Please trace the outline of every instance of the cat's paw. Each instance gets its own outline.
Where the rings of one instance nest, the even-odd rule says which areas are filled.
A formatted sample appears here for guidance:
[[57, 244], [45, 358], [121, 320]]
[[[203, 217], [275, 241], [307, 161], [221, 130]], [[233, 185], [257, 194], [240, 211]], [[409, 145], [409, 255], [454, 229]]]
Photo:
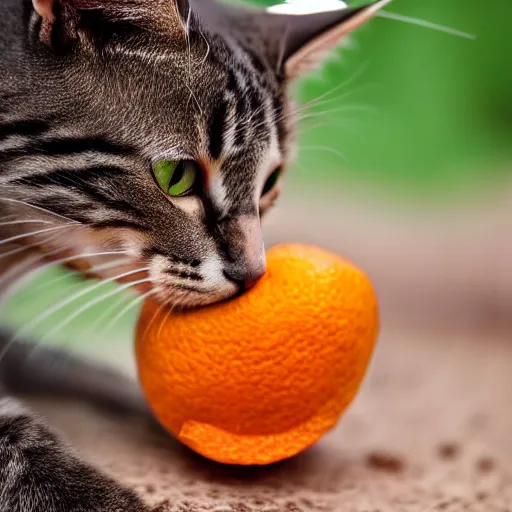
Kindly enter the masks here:
[[18, 402], [11, 397], [0, 398], [0, 512], [147, 512], [147, 508], [135, 494], [81, 460], [73, 450], [62, 443], [57, 434]]

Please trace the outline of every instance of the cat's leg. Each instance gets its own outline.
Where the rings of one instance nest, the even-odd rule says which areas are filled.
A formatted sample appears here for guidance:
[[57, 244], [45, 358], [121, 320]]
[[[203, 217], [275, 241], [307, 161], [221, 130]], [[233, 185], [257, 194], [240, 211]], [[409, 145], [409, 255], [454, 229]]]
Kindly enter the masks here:
[[147, 508], [135, 494], [82, 460], [71, 447], [67, 446], [48, 425], [12, 395], [16, 393], [31, 395], [38, 394], [56, 395], [81, 398], [117, 411], [123, 410], [132, 411], [138, 407], [143, 411], [143, 406], [135, 386], [113, 372], [50, 350], [37, 349], [31, 344], [12, 342], [12, 335], [0, 329], [0, 512], [148, 512]]
[[71, 448], [66, 446], [49, 427], [16, 400], [4, 394], [0, 396], [0, 512], [145, 512], [149, 510], [135, 494], [82, 461]]
[[[114, 411], [144, 412], [144, 403], [137, 391], [137, 387], [116, 373], [50, 349], [44, 349], [28, 343], [14, 342], [11, 334], [0, 329], [0, 512], [148, 512], [147, 508], [135, 494], [82, 460], [74, 450], [63, 442], [54, 430], [18, 400], [14, 395], [46, 395], [50, 397], [62, 396], [86, 400]], [[21, 253], [12, 258], [1, 258], [0, 263], [0, 297], [7, 295], [20, 278], [39, 264], [38, 258], [31, 254]]]
[[[115, 374], [104, 369], [95, 370], [93, 366], [66, 356], [60, 361], [71, 365], [70, 373], [74, 368], [78, 384], [70, 383], [66, 389], [64, 373], [59, 382], [51, 382], [50, 374], [42, 365], [45, 361], [37, 358], [25, 366], [23, 360], [34, 347], [19, 343], [10, 346], [3, 361], [4, 370], [0, 372], [0, 512], [148, 512], [147, 508], [135, 494], [81, 460], [72, 448], [66, 445], [46, 423], [11, 395], [11, 389], [31, 394], [37, 389], [39, 393], [56, 391], [58, 386], [65, 395], [72, 395], [83, 384], [82, 390], [85, 397], [94, 401], [92, 383], [96, 378], [107, 387], [100, 399], [104, 405], [113, 405], [118, 389], [114, 384]], [[0, 352], [12, 338], [4, 332], [0, 332]], [[46, 363], [58, 356], [48, 352]]]

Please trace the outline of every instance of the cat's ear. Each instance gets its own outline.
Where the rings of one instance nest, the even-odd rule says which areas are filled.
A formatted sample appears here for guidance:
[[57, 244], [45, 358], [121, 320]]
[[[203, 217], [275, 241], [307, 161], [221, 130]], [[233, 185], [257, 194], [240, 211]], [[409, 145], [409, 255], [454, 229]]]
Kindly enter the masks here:
[[337, 10], [312, 14], [271, 14], [273, 20], [272, 25], [277, 24], [281, 29], [278, 45], [278, 70], [286, 79], [292, 79], [317, 69], [329, 53], [339, 45], [343, 38], [371, 18], [392, 0], [379, 0], [363, 7], [353, 8], [346, 7]]

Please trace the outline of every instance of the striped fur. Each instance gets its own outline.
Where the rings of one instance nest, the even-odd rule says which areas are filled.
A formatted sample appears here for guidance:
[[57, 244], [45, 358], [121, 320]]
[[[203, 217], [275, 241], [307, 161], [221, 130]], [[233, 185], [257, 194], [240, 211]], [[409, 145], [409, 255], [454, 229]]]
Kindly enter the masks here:
[[[156, 24], [151, 31], [151, 14], [146, 14], [144, 27], [124, 10], [118, 14], [86, 9], [84, 19], [98, 32], [88, 33], [87, 40], [65, 44], [67, 55], [50, 51], [40, 41], [41, 24], [32, 14], [23, 16], [20, 0], [7, 0], [10, 10], [19, 11], [17, 34], [23, 34], [22, 22], [29, 17], [28, 43], [23, 48], [30, 62], [28, 73], [21, 59], [26, 59], [25, 53], [8, 55], [0, 67], [15, 69], [15, 80], [27, 82], [12, 102], [10, 86], [0, 78], [0, 104], [7, 106], [0, 111], [0, 186], [11, 196], [81, 224], [85, 236], [119, 228], [112, 246], [128, 251], [133, 259], [144, 259], [151, 268], [151, 275], [159, 298], [175, 305], [194, 305], [214, 302], [237, 292], [241, 282], [264, 269], [264, 256], [258, 261], [244, 253], [244, 246], [252, 243], [236, 225], [241, 215], [258, 217], [271, 205], [259, 200], [266, 176], [286, 163], [292, 133], [286, 119], [287, 103], [285, 85], [275, 72], [267, 55], [252, 48], [249, 42], [221, 36], [219, 25], [201, 22], [195, 14], [182, 19], [183, 28], [169, 22], [165, 31]], [[155, 185], [151, 172], [151, 162], [160, 158], [192, 158], [201, 163], [204, 175], [201, 197], [173, 200], [163, 196]], [[0, 213], [7, 218], [32, 218], [35, 212], [20, 204], [0, 202]], [[176, 267], [174, 259], [185, 262], [201, 262], [193, 271], [184, 263]], [[31, 236], [17, 243], [35, 242]]]
[[[278, 196], [281, 183], [265, 197], [261, 197], [266, 179], [278, 168], [286, 168], [292, 153], [294, 116], [287, 92], [287, 63], [300, 50], [307, 61], [336, 42], [330, 34], [323, 43], [320, 34], [353, 19], [364, 19], [365, 8], [302, 17], [280, 16], [219, 6], [211, 0], [107, 0], [3, 0], [0, 14], [6, 21], [0, 40], [0, 188], [19, 202], [0, 201], [0, 214], [6, 218], [29, 219], [44, 209], [81, 226], [72, 236], [58, 237], [44, 249], [58, 251], [63, 240], [68, 252], [75, 253], [101, 241], [103, 250], [118, 247], [135, 260], [145, 260], [158, 298], [173, 305], [200, 305], [217, 301], [236, 293], [244, 283], [258, 278], [265, 269], [265, 253], [252, 254], [254, 247], [263, 247], [259, 221]], [[195, 197], [171, 199], [160, 192], [151, 173], [152, 162], [161, 159], [193, 159], [202, 167], [202, 187]], [[0, 230], [1, 239], [33, 227], [19, 223]], [[16, 246], [27, 242], [37, 249], [37, 238], [17, 238]], [[175, 258], [182, 262], [201, 262], [192, 271], [186, 263], [176, 268]], [[309, 39], [316, 50], [307, 51]]]

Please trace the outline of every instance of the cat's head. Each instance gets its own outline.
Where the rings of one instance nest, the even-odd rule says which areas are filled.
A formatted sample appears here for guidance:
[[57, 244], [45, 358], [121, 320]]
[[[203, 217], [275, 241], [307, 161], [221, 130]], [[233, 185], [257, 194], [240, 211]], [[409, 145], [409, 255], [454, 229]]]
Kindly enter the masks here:
[[221, 5], [209, 0], [34, 0], [28, 35], [32, 58], [27, 79], [33, 94], [26, 101], [27, 117], [36, 112], [42, 123], [32, 138], [33, 154], [27, 151], [16, 161], [26, 174], [15, 183], [22, 188], [24, 200], [93, 228], [68, 236], [68, 242], [76, 252], [93, 243], [101, 247], [121, 247], [147, 266], [159, 298], [177, 305], [199, 305], [221, 300], [252, 284], [265, 272], [265, 255], [260, 221], [279, 195], [284, 173], [292, 156], [294, 112], [286, 91], [291, 81], [319, 65], [325, 55], [337, 45], [344, 36], [373, 15], [387, 0], [365, 7], [305, 15], [286, 15]]

